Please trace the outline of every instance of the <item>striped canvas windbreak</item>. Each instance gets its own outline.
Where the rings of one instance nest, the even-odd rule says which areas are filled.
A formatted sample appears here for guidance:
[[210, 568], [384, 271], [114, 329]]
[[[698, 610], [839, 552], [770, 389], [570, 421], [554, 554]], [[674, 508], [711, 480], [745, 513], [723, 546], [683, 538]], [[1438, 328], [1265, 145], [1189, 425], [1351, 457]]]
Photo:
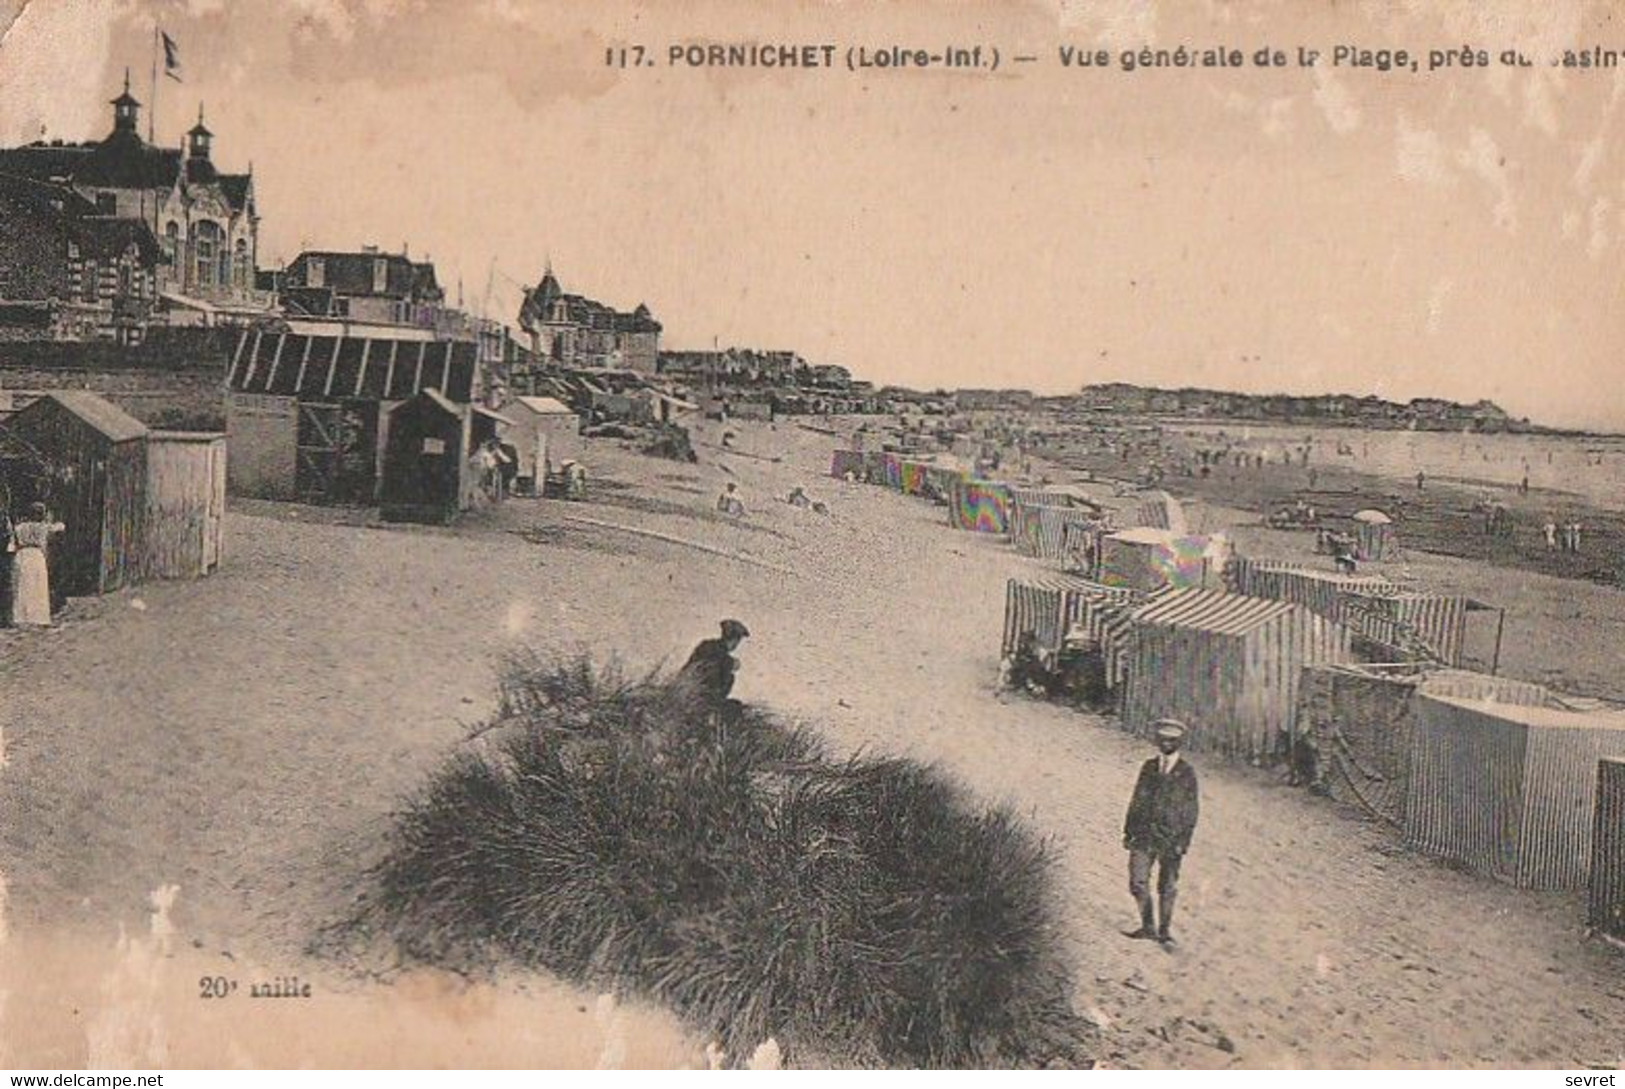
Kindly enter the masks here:
[[1416, 702], [1405, 832], [1407, 843], [1425, 853], [1462, 862], [1475, 871], [1510, 881], [1515, 879], [1522, 815], [1527, 732], [1516, 723], [1476, 713], [1455, 703], [1424, 697]]
[[1340, 664], [1306, 667], [1299, 693], [1298, 732], [1312, 734], [1318, 744], [1326, 786], [1334, 797], [1363, 807], [1368, 813], [1400, 828], [1405, 825], [1417, 695], [1454, 695], [1528, 706], [1545, 706], [1551, 697], [1541, 685], [1450, 669], [1393, 670], [1357, 665]]
[[1530, 889], [1573, 890], [1586, 887], [1590, 871], [1598, 762], [1605, 757], [1625, 757], [1625, 717], [1617, 713], [1578, 713], [1559, 709], [1476, 702], [1426, 696], [1419, 698], [1407, 816], [1407, 839], [1422, 849]]

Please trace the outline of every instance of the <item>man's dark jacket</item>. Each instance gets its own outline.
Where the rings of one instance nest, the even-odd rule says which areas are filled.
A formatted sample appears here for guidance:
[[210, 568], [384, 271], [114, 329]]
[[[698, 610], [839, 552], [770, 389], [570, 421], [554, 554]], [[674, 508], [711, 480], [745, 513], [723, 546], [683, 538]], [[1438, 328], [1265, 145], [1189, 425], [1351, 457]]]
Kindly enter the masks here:
[[738, 664], [724, 640], [715, 638], [699, 642], [678, 675], [680, 679], [693, 686], [696, 692], [709, 701], [720, 703], [728, 697], [733, 686]]
[[1160, 758], [1152, 758], [1143, 765], [1127, 813], [1124, 836], [1128, 848], [1159, 854], [1183, 854], [1187, 850], [1197, 822], [1199, 808], [1197, 775], [1186, 759], [1180, 758], [1166, 776], [1160, 771]]

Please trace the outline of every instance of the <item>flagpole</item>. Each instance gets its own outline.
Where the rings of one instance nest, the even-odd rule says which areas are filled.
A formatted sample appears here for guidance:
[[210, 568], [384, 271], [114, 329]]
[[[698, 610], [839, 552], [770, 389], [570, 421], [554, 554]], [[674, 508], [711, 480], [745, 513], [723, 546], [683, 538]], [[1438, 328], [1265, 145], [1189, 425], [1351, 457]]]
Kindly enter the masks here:
[[153, 31], [153, 45], [151, 75], [151, 101], [149, 105], [149, 136], [148, 143], [156, 146], [155, 139], [155, 119], [157, 108], [157, 78], [160, 29], [155, 20]]

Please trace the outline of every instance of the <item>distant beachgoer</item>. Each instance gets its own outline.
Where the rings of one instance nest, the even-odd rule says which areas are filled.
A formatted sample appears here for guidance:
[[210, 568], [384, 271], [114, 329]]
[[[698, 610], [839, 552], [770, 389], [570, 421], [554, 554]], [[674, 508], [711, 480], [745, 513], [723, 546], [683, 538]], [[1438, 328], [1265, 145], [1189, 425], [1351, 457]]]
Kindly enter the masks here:
[[1581, 523], [1577, 521], [1570, 526], [1572, 544], [1571, 549], [1573, 552], [1578, 553], [1582, 551], [1581, 542], [1583, 528]]
[[733, 482], [728, 482], [723, 493], [718, 497], [717, 510], [722, 513], [736, 517], [742, 516], [746, 513], [745, 508], [737, 493], [737, 485]]
[[[1130, 890], [1140, 910], [1141, 928], [1126, 935], [1132, 938], [1156, 940], [1166, 946], [1172, 943], [1170, 927], [1174, 911], [1180, 868], [1199, 818], [1199, 793], [1196, 773], [1179, 752], [1186, 730], [1180, 722], [1165, 720], [1156, 725], [1156, 742], [1160, 754], [1143, 763], [1125, 819], [1124, 846], [1129, 852]], [[1148, 888], [1153, 865], [1158, 868], [1158, 903], [1154, 905]]]
[[1554, 521], [1548, 520], [1543, 526], [1543, 533], [1547, 550], [1556, 550], [1558, 543], [1557, 537], [1558, 527]]
[[812, 502], [801, 486], [794, 486], [787, 497], [786, 502], [793, 506], [801, 508], [808, 508], [812, 506]]
[[497, 449], [499, 460], [499, 472], [504, 496], [515, 494], [519, 470], [519, 452], [517, 446], [510, 443], [499, 443]]
[[585, 501], [587, 492], [587, 474], [585, 468], [577, 462], [570, 462], [565, 470], [566, 480], [566, 495], [568, 499], [576, 501]]
[[47, 627], [52, 623], [50, 583], [46, 552], [50, 537], [65, 531], [65, 524], [50, 520], [44, 503], [34, 503], [30, 508], [27, 520], [15, 523], [12, 530], [15, 550], [11, 558], [13, 591], [10, 622], [16, 627]]
[[1425, 490], [1425, 473], [1422, 471], [1418, 471], [1416, 475], [1416, 487], [1418, 491]]
[[1519, 487], [1520, 493], [1525, 495], [1529, 494], [1530, 484], [1529, 476], [1526, 472], [1522, 477]]
[[0, 626], [10, 626], [12, 609], [13, 575], [13, 557], [17, 548], [13, 522], [10, 512], [10, 492], [4, 485], [0, 485]]

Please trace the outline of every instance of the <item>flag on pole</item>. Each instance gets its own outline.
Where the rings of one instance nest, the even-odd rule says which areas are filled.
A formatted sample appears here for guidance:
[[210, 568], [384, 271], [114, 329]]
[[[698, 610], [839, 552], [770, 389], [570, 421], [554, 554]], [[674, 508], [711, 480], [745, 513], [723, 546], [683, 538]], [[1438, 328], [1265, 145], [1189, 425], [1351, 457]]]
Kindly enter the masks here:
[[164, 71], [167, 76], [181, 82], [180, 72], [181, 68], [177, 43], [167, 33], [160, 30], [160, 37], [164, 55]]

